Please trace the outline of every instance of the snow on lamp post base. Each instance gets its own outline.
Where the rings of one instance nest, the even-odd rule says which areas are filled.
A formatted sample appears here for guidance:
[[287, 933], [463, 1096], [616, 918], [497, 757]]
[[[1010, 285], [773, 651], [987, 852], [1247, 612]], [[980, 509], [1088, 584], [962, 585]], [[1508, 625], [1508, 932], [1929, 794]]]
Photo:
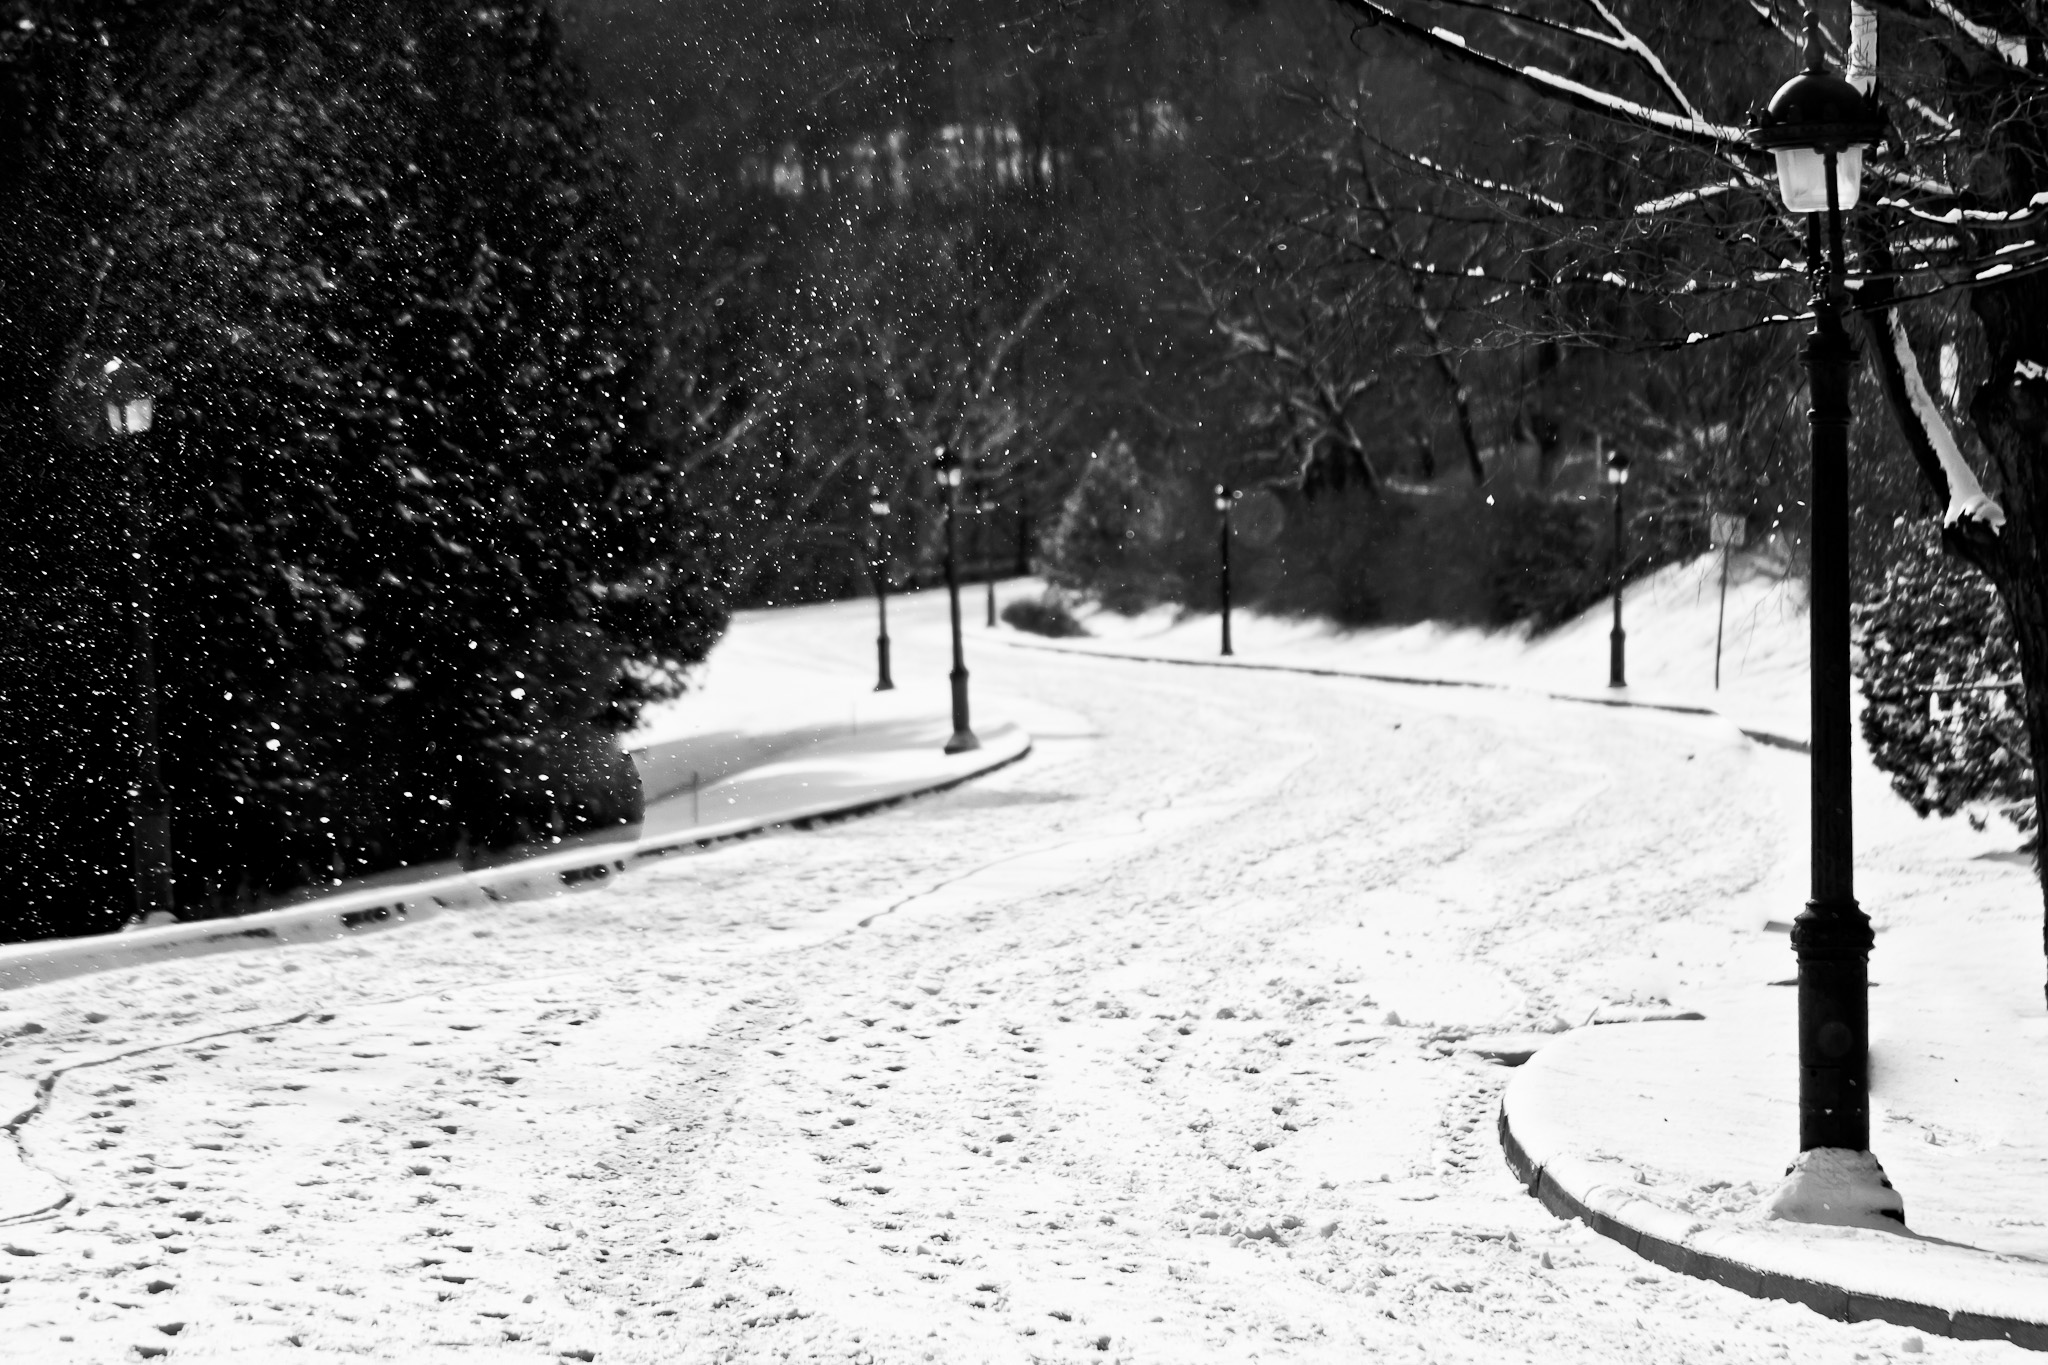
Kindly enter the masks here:
[[1827, 68], [1817, 16], [1806, 10], [1807, 68], [1782, 86], [1754, 116], [1748, 135], [1753, 146], [1775, 154], [1786, 208], [1805, 217], [1814, 324], [1803, 353], [1810, 389], [1811, 897], [1793, 924], [1792, 943], [1798, 959], [1799, 1156], [1770, 1211], [1780, 1217], [1863, 1226], [1903, 1226], [1903, 1207], [1869, 1152], [1868, 957], [1873, 941], [1871, 925], [1854, 897], [1847, 468], [1851, 381], [1857, 354], [1846, 332], [1842, 214], [1857, 203], [1863, 150], [1883, 138], [1884, 114], [1863, 92]]
[[1868, 1151], [1821, 1147], [1800, 1153], [1767, 1207], [1767, 1217], [1790, 1221], [1900, 1231], [1904, 1228], [1903, 1200], [1886, 1177], [1877, 1159]]

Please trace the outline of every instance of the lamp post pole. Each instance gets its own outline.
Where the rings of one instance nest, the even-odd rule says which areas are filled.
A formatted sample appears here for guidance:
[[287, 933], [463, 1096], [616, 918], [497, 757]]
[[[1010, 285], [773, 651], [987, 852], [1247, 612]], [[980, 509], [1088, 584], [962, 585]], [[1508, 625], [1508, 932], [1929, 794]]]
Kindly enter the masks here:
[[[1842, 1149], [1869, 1159], [1868, 956], [1874, 940], [1870, 924], [1854, 897], [1851, 780], [1850, 624], [1847, 481], [1849, 387], [1856, 354], [1844, 327], [1842, 216], [1859, 198], [1863, 151], [1883, 136], [1883, 114], [1870, 99], [1827, 67], [1817, 17], [1807, 10], [1807, 69], [1781, 87], [1751, 123], [1750, 142], [1775, 154], [1786, 208], [1804, 214], [1815, 323], [1803, 351], [1810, 389], [1811, 897], [1794, 922], [1791, 938], [1798, 962], [1798, 1032], [1801, 1165], [1815, 1149]], [[1898, 1199], [1888, 1190], [1871, 1212], [1904, 1222]]]
[[998, 623], [995, 577], [990, 552], [990, 523], [994, 508], [984, 492], [977, 494], [977, 541], [980, 548], [979, 554], [985, 579], [986, 615], [986, 628], [995, 628]]
[[150, 540], [154, 516], [150, 482], [151, 453], [144, 437], [152, 425], [155, 387], [145, 370], [116, 358], [105, 364], [105, 411], [111, 431], [125, 442], [129, 456], [124, 471], [130, 539], [131, 633], [134, 684], [132, 740], [134, 771], [130, 792], [134, 907], [137, 920], [148, 923], [175, 916], [169, 798], [162, 781], [159, 753], [159, 702], [154, 650], [153, 571]]
[[1835, 191], [1835, 154], [1826, 156], [1830, 196], [1824, 240], [1820, 214], [1808, 217], [1808, 248], [1816, 323], [1803, 351], [1811, 392], [1810, 648], [1811, 652], [1811, 899], [1794, 923], [1792, 942], [1798, 956], [1802, 1150], [1819, 1147], [1866, 1150], [1869, 1146], [1867, 960], [1874, 934], [1854, 895], [1851, 787], [1850, 611], [1848, 569], [1847, 447], [1850, 418], [1849, 389], [1855, 353], [1845, 330], [1835, 274], [1841, 263], [1841, 215]]
[[1231, 534], [1231, 506], [1235, 495], [1227, 485], [1219, 483], [1216, 487], [1215, 506], [1219, 514], [1219, 581], [1221, 612], [1221, 656], [1233, 656], [1231, 626], [1231, 566], [1230, 562]]
[[949, 754], [977, 749], [981, 746], [970, 725], [967, 669], [965, 665], [956, 548], [956, 514], [962, 467], [958, 454], [949, 447], [941, 447], [937, 462], [945, 505], [945, 564], [951, 626], [952, 668], [950, 673], [953, 732], [943, 750]]
[[878, 676], [874, 691], [894, 690], [890, 666], [890, 645], [887, 616], [887, 567], [886, 520], [890, 511], [890, 504], [882, 498], [879, 486], [870, 484], [868, 510], [870, 515], [869, 538], [870, 571], [878, 612], [878, 634], [876, 639]]
[[1624, 452], [1616, 451], [1607, 457], [1606, 474], [1613, 491], [1613, 530], [1611, 556], [1611, 576], [1613, 603], [1613, 625], [1610, 632], [1610, 687], [1621, 688], [1626, 686], [1625, 673], [1626, 632], [1623, 626], [1623, 609], [1625, 554], [1625, 491], [1629, 474], [1629, 458]]

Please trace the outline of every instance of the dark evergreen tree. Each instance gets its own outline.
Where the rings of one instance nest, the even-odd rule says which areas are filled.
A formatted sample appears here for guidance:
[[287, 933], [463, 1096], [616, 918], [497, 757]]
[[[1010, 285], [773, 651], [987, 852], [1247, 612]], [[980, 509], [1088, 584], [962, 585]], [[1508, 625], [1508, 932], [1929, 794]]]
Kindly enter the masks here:
[[[14, 336], [0, 409], [0, 465], [14, 487], [0, 564], [1, 878], [28, 888], [6, 915], [12, 937], [111, 926], [127, 908], [127, 724], [134, 692], [125, 608], [123, 470], [149, 472], [165, 756], [182, 911], [219, 912], [295, 885], [604, 827], [638, 816], [638, 783], [611, 739], [706, 650], [723, 622], [723, 571], [699, 479], [717, 458], [693, 425], [671, 420], [689, 355], [663, 344], [668, 324], [636, 258], [626, 175], [542, 5], [348, 0], [311, 15], [278, 0], [202, 0], [166, 7], [56, 0], [9, 8], [3, 159], [21, 190], [0, 217], [0, 307]], [[117, 447], [96, 421], [95, 370], [115, 354], [146, 364], [167, 382], [154, 432]]]
[[1054, 587], [1096, 595], [1111, 609], [1135, 611], [1161, 598], [1158, 558], [1147, 530], [1145, 513], [1149, 507], [1157, 513], [1159, 491], [1141, 468], [1126, 440], [1113, 436], [1102, 449], [1090, 455], [1077, 482], [1064, 501], [1044, 547], [1044, 572]]

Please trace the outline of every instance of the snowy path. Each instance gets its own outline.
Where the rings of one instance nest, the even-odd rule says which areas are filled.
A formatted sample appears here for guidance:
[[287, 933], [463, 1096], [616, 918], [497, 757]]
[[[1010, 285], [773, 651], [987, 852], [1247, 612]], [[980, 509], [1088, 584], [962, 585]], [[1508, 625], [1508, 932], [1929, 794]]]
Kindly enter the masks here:
[[[1663, 1272], [1539, 1208], [1507, 1176], [1491, 1128], [1504, 1071], [1455, 1049], [1467, 1033], [1580, 1021], [1601, 1001], [1686, 1003], [1688, 987], [1752, 948], [1724, 907], [1773, 875], [1796, 831], [1751, 794], [1761, 766], [1797, 761], [1747, 744], [1725, 722], [1306, 678], [1209, 674], [983, 648], [970, 658], [985, 706], [1034, 730], [1035, 757], [964, 789], [869, 819], [654, 864], [602, 890], [449, 914], [397, 934], [57, 983], [0, 996], [0, 1070], [25, 1153], [74, 1195], [61, 1216], [1, 1228], [0, 1358], [28, 1361], [196, 1360], [609, 1361], [1842, 1361], [1904, 1357], [1920, 1340], [1882, 1323], [1849, 1327]], [[861, 666], [869, 618], [837, 607], [759, 618], [746, 627]], [[927, 597], [899, 608], [898, 676], [940, 675], [940, 603]], [[1927, 1341], [1937, 1359], [2020, 1359], [2013, 1347]]]

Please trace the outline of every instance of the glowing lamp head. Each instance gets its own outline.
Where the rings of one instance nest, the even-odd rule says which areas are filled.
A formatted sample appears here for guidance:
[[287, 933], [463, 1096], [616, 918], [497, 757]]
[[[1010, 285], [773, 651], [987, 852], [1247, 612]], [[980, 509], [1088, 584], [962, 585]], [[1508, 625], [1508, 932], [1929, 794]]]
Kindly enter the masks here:
[[1821, 212], [1830, 208], [1828, 164], [1833, 161], [1835, 207], [1846, 212], [1858, 203], [1865, 150], [1884, 139], [1887, 127], [1885, 115], [1876, 102], [1828, 67], [1821, 42], [1818, 17], [1807, 10], [1807, 68], [1781, 86], [1766, 104], [1755, 111], [1747, 134], [1750, 144], [1775, 156], [1781, 194], [1788, 209], [1797, 213]]
[[153, 422], [154, 398], [161, 388], [148, 371], [138, 364], [114, 356], [102, 365], [104, 410], [110, 429], [117, 435], [134, 435], [148, 432]]
[[1607, 456], [1606, 467], [1606, 477], [1609, 484], [1618, 488], [1628, 482], [1630, 461], [1624, 452], [1616, 451]]

